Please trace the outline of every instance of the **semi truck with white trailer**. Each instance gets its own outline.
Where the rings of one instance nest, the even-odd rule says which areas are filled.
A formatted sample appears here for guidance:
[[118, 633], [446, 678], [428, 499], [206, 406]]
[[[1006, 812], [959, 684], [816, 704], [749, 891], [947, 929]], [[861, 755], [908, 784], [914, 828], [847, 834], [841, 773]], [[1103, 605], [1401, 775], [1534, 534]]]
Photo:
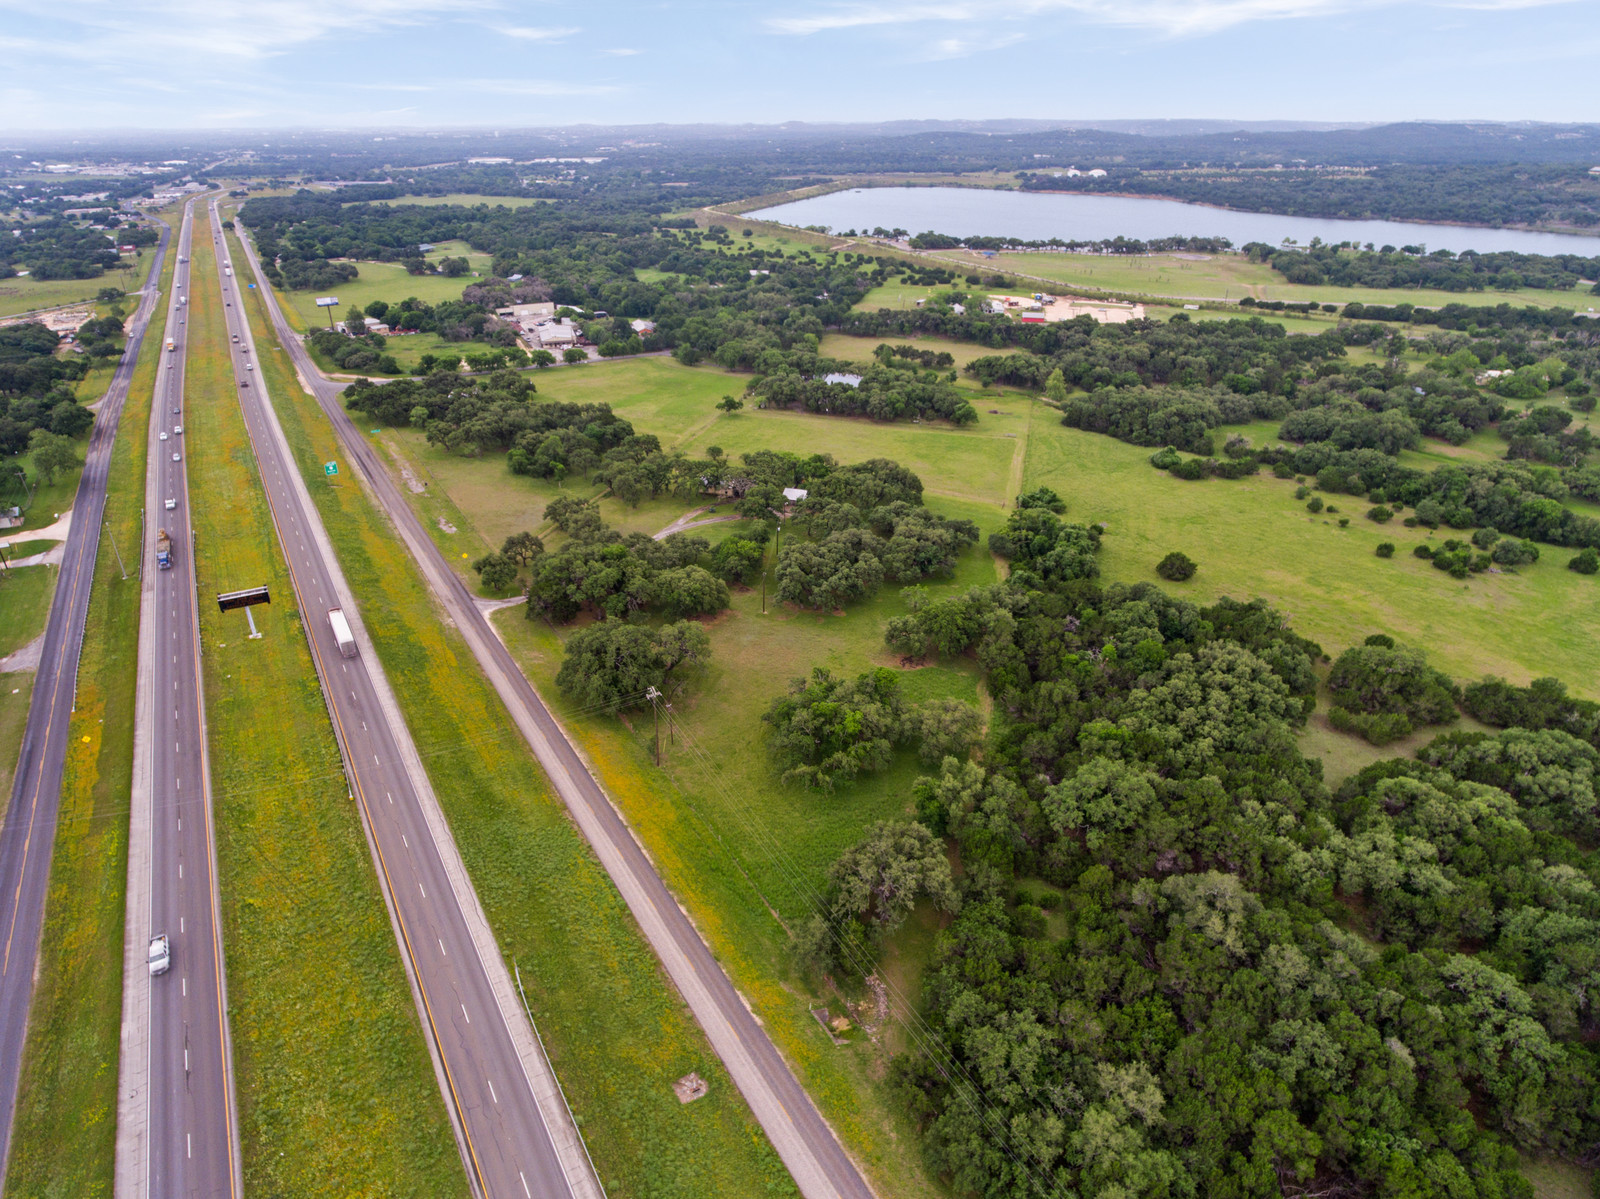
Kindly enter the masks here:
[[349, 624], [341, 609], [335, 608], [328, 611], [328, 619], [341, 655], [346, 658], [354, 658], [357, 653], [357, 645]]

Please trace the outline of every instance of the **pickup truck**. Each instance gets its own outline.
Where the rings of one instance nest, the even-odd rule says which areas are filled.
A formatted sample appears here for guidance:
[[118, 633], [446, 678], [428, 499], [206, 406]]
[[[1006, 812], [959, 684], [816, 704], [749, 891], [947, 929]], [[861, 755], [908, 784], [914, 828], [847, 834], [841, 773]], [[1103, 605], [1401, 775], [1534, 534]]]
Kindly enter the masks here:
[[167, 933], [160, 933], [150, 940], [148, 952], [148, 969], [151, 976], [161, 975], [169, 970], [171, 958], [169, 939]]

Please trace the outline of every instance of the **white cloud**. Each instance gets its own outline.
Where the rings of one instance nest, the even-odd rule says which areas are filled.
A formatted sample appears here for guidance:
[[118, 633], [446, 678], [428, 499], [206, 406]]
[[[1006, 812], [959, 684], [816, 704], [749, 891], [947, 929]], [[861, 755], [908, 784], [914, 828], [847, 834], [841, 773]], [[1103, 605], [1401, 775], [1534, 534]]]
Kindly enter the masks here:
[[546, 42], [557, 42], [582, 31], [577, 27], [531, 27], [509, 26], [491, 26], [493, 31], [507, 37], [522, 40]]
[[[1392, 6], [1404, 0], [1019, 0], [1003, 8], [973, 0], [949, 0], [936, 4], [890, 3], [840, 5], [799, 16], [770, 17], [764, 25], [774, 33], [803, 36], [833, 30], [949, 23], [982, 22], [991, 27], [998, 22], [1039, 17], [1055, 13], [1077, 14], [1099, 25], [1139, 29], [1175, 37], [1206, 35], [1245, 23], [1329, 16]], [[1482, 11], [1504, 11], [1578, 2], [1574, 0], [1434, 0], [1433, 7]]]
[[[268, 58], [320, 41], [346, 35], [363, 35], [426, 24], [440, 17], [480, 13], [495, 7], [494, 0], [414, 0], [401, 6], [386, 0], [342, 0], [334, 5], [317, 0], [131, 0], [84, 0], [50, 13], [47, 24], [39, 22], [43, 35], [34, 39], [37, 51], [50, 56], [113, 62], [171, 63], [180, 55], [256, 60]], [[26, 20], [41, 17], [33, 0], [0, 0], [0, 12], [11, 12]]]
[[942, 61], [963, 58], [976, 54], [1004, 48], [1016, 44], [1024, 39], [1026, 35], [1020, 32], [992, 37], [955, 36], [936, 39], [927, 45], [919, 57], [924, 61]]
[[601, 50], [601, 54], [620, 57], [629, 57], [638, 55], [642, 53], [640, 50], [631, 48], [622, 48], [609, 48]]

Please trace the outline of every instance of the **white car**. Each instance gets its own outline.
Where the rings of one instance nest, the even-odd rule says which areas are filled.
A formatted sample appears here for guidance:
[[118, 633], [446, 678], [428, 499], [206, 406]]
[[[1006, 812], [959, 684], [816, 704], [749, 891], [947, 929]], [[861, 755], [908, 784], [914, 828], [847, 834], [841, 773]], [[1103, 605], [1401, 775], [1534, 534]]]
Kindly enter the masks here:
[[175, 498], [168, 498], [165, 502], [165, 506], [166, 510], [174, 510], [176, 507], [176, 502]]
[[177, 462], [181, 460], [181, 454], [175, 451], [172, 455], [172, 461]]
[[173, 433], [180, 436], [183, 432], [183, 428], [181, 424], [174, 426]]
[[244, 367], [248, 370], [253, 370], [253, 363], [246, 362]]
[[167, 934], [161, 933], [152, 938], [149, 944], [148, 957], [149, 974], [152, 976], [161, 975], [169, 970], [171, 958], [169, 940]]
[[163, 430], [159, 435], [159, 439], [163, 441], [168, 440], [169, 435]]

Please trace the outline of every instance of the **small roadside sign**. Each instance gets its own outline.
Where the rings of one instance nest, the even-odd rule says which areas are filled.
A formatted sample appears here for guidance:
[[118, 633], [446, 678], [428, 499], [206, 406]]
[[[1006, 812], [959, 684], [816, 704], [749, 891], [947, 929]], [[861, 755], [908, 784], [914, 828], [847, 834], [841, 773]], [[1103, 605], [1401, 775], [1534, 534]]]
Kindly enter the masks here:
[[338, 467], [336, 461], [329, 461], [324, 464], [324, 468], [325, 476], [334, 476], [338, 474]]

